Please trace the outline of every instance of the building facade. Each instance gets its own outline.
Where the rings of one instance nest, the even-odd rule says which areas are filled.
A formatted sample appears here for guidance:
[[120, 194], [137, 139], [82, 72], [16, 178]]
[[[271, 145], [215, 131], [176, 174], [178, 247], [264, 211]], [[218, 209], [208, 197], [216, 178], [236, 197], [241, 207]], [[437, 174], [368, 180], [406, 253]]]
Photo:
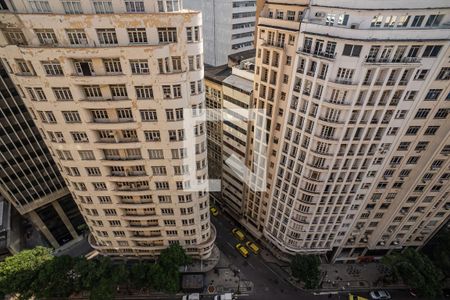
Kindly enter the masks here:
[[[208, 125], [208, 156], [211, 176], [220, 175], [216, 178], [221, 180], [221, 192], [217, 195], [215, 200], [219, 202], [224, 209], [228, 210], [231, 215], [240, 217], [244, 210], [244, 196], [246, 172], [245, 165], [247, 157], [249, 132], [249, 126], [250, 104], [252, 99], [254, 72], [254, 58], [241, 61], [238, 65], [230, 67], [227, 65], [214, 68], [205, 72], [206, 99], [208, 112], [215, 117], [207, 119], [219, 121], [207, 121], [213, 124]], [[218, 166], [211, 169], [211, 165]]]
[[8, 9], [0, 13], [2, 35], [0, 55], [11, 70], [10, 76], [16, 85], [48, 146], [53, 152], [69, 188], [91, 231], [90, 244], [104, 255], [134, 257], [154, 257], [171, 243], [179, 243], [194, 257], [205, 258], [210, 255], [215, 237], [215, 229], [210, 226], [207, 184], [206, 130], [204, 119], [204, 103], [201, 13], [183, 10], [178, 0], [113, 1], [55, 1], [7, 1]]
[[[67, 188], [65, 183], [52, 157], [31, 117], [24, 103], [10, 78], [9, 69], [0, 62], [0, 156], [1, 167], [0, 172], [0, 194], [45, 237], [51, 247], [58, 248], [70, 241], [78, 238], [81, 232], [79, 226], [85, 223]], [[10, 243], [12, 251], [18, 251], [24, 246], [16, 240]], [[13, 229], [19, 232], [19, 227]]]
[[186, 8], [202, 11], [203, 17], [203, 35], [205, 48], [204, 51], [204, 62], [209, 65], [216, 66], [221, 66], [227, 64], [228, 60], [228, 56], [240, 52], [253, 49], [254, 47], [255, 18], [256, 12], [256, 0], [184, 0], [183, 3]]
[[326, 254], [331, 261], [346, 261], [378, 258], [394, 250], [421, 247], [450, 215], [449, 188], [449, 175], [450, 124], [448, 117], [450, 106], [450, 72], [448, 59], [450, 52], [450, 8], [447, 1], [401, 1], [395, 2], [373, 1], [362, 5], [356, 1], [344, 0], [329, 1], [313, 0], [303, 14], [299, 31], [295, 5], [284, 6], [266, 2], [261, 12], [257, 32], [257, 61], [255, 87], [255, 106], [266, 108], [270, 123], [264, 128], [255, 126], [255, 143], [263, 133], [268, 137], [268, 155], [255, 151], [248, 164], [256, 175], [263, 164], [267, 167], [267, 193], [249, 192], [244, 222], [249, 230], [260, 233], [279, 250], [289, 254], [300, 253]]

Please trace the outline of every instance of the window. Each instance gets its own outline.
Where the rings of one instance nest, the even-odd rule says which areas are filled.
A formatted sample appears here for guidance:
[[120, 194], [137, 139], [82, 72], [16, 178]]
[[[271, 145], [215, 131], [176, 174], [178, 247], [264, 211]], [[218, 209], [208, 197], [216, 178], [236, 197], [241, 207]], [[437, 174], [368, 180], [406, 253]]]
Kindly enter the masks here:
[[47, 101], [47, 98], [42, 88], [26, 88], [27, 92], [29, 95], [31, 100], [34, 101]]
[[429, 69], [418, 69], [415, 74], [414, 79], [415, 80], [425, 80], [426, 77], [429, 71]]
[[158, 28], [158, 31], [159, 43], [176, 43], [177, 41], [177, 31], [175, 27], [169, 27], [165, 28]]
[[429, 45], [431, 46], [426, 46], [426, 47], [422, 55], [422, 57], [437, 57], [442, 47], [441, 45]]
[[34, 29], [35, 32], [41, 45], [54, 45], [58, 44], [58, 41], [53, 29]]
[[415, 117], [415, 119], [423, 119], [427, 118], [428, 114], [430, 113], [431, 109], [419, 109], [416, 114]]
[[51, 11], [51, 9], [48, 1], [40, 0], [29, 0], [29, 3], [34, 14], [35, 13], [50, 13]]
[[127, 30], [130, 43], [133, 44], [146, 44], [148, 41], [147, 37], [146, 30], [145, 28], [128, 28]]
[[420, 128], [420, 126], [409, 126], [405, 134], [406, 135], [416, 135]]
[[439, 128], [439, 126], [429, 126], [425, 131], [424, 135], [434, 135], [437, 131]]
[[89, 150], [80, 150], [78, 151], [80, 156], [81, 160], [95, 160], [95, 157], [93, 151]]
[[166, 115], [167, 121], [178, 121], [183, 120], [184, 116], [183, 115], [183, 108], [179, 108], [177, 109], [166, 109]]
[[411, 24], [411, 27], [421, 27], [425, 17], [424, 15], [417, 15], [419, 16], [415, 16]]
[[430, 15], [427, 20], [425, 27], [435, 27], [439, 26], [444, 16], [445, 15]]
[[412, 156], [408, 158], [407, 163], [408, 164], [417, 164], [418, 160], [419, 162], [420, 157], [418, 156]]
[[117, 45], [118, 43], [117, 36], [115, 30], [116, 29], [97, 29], [97, 33], [100, 45]]
[[55, 61], [49, 61], [47, 62], [42, 62], [42, 65], [44, 69], [46, 74], [50, 76], [63, 76], [64, 74], [61, 66], [59, 62]]
[[80, 1], [75, 1], [63, 0], [62, 3], [64, 10], [66, 14], [81, 14], [83, 13]]
[[88, 85], [86, 86], [82, 86], [83, 92], [87, 100], [88, 99], [93, 99], [100, 98], [102, 97], [102, 93], [99, 85]]
[[164, 166], [153, 166], [151, 167], [153, 175], [159, 176], [160, 175], [165, 175], [167, 174], [166, 167]]
[[421, 151], [426, 150], [427, 145], [428, 147], [429, 142], [425, 141], [419, 141], [416, 146], [414, 150], [417, 151]]
[[450, 67], [442, 67], [436, 79], [437, 80], [450, 80]]
[[199, 42], [200, 40], [200, 30], [199, 26], [194, 26], [196, 27], [186, 27], [187, 38], [187, 42], [190, 43], [195, 42]]
[[381, 27], [382, 22], [383, 20], [383, 16], [379, 15], [378, 16], [374, 16], [371, 22], [371, 27]]
[[362, 46], [358, 45], [353, 45], [345, 44], [344, 48], [343, 53], [342, 55], [346, 56], [359, 57], [362, 49]]
[[398, 151], [407, 151], [411, 143], [412, 142], [401, 142], [398, 147], [397, 150]]
[[418, 91], [407, 91], [405, 94], [404, 101], [414, 101], [414, 100], [417, 95]]
[[68, 123], [81, 123], [81, 120], [78, 112], [76, 111], [62, 111], [63, 116], [67, 124]]
[[89, 142], [87, 134], [84, 132], [70, 132], [71, 135], [74, 142], [75, 143], [85, 143]]
[[407, 55], [408, 58], [418, 57], [418, 54], [421, 48], [422, 47], [418, 45], [414, 45], [412, 46], [411, 46]]
[[67, 29], [66, 32], [69, 39], [70, 44], [73, 45], [86, 45], [88, 44], [86, 35], [84, 30], [82, 29]]
[[88, 176], [101, 176], [101, 172], [99, 168], [97, 167], [86, 167], [85, 169]]
[[110, 85], [111, 97], [112, 95], [113, 99], [127, 99], [128, 97], [127, 90], [125, 85]]
[[181, 129], [177, 130], [170, 130], [168, 131], [169, 135], [169, 140], [172, 141], [182, 141], [186, 138], [185, 137], [184, 129]]
[[130, 60], [130, 64], [132, 73], [135, 74], [149, 74], [149, 69], [148, 60]]
[[27, 45], [27, 42], [25, 36], [20, 29], [3, 29], [3, 33], [4, 33], [7, 40], [9, 44], [18, 45]]
[[187, 156], [187, 149], [185, 148], [181, 148], [179, 149], [171, 149], [172, 158], [175, 159], [179, 159], [186, 158]]
[[136, 12], [145, 12], [144, 1], [125, 1], [125, 3], [126, 11], [129, 12], [133, 13]]
[[160, 136], [160, 132], [157, 130], [152, 130], [150, 131], [144, 131], [144, 133], [146, 141], [159, 141], [161, 140]]
[[445, 119], [447, 117], [449, 109], [445, 108], [443, 109], [439, 109], [436, 113], [434, 117], [436, 119]]
[[164, 159], [164, 153], [162, 149], [148, 149], [149, 159]]
[[56, 100], [61, 101], [68, 101], [73, 100], [73, 98], [70, 89], [67, 87], [56, 87], [52, 89], [55, 96]]
[[120, 59], [118, 58], [113, 58], [111, 59], [103, 59], [103, 63], [105, 68], [106, 73], [111, 74], [113, 74], [122, 73], [122, 69]]
[[108, 14], [113, 13], [113, 10], [112, 1], [100, 1], [94, 0], [93, 3], [95, 11], [98, 14]]
[[149, 122], [147, 121], [154, 122], [152, 121], [157, 121], [157, 114], [156, 110], [150, 109], [148, 110], [140, 110], [141, 117], [142, 121]]
[[441, 94], [443, 90], [441, 89], [430, 89], [427, 94], [425, 98], [425, 100], [437, 100], [440, 95]]
[[135, 86], [136, 96], [138, 100], [149, 99], [153, 99], [153, 91], [152, 86]]
[[180, 1], [178, 0], [166, 0], [166, 11], [169, 12], [179, 11], [180, 9]]

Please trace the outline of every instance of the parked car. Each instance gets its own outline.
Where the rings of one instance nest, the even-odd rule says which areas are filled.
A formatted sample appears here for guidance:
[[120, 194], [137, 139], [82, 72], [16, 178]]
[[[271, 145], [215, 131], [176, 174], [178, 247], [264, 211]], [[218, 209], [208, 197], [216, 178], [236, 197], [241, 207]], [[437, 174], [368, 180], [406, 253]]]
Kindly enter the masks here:
[[377, 290], [375, 291], [371, 291], [369, 294], [371, 298], [371, 299], [376, 300], [388, 300], [392, 298], [387, 290]]
[[349, 300], [368, 300], [367, 298], [351, 294], [349, 294]]
[[218, 209], [215, 207], [211, 207], [210, 209], [211, 213], [213, 216], [217, 216], [219, 213]]
[[239, 243], [235, 246], [236, 248], [240, 253], [243, 257], [247, 258], [249, 256], [249, 252], [245, 246], [240, 243]]
[[200, 298], [200, 294], [198, 293], [192, 293], [194, 294], [184, 295], [182, 298], [182, 300], [199, 300]]
[[233, 234], [238, 240], [243, 241], [245, 239], [245, 235], [240, 229], [236, 228], [235, 227], [232, 231]]
[[246, 244], [246, 245], [254, 254], [258, 254], [260, 252], [260, 248], [255, 243], [251, 241], [247, 241]]

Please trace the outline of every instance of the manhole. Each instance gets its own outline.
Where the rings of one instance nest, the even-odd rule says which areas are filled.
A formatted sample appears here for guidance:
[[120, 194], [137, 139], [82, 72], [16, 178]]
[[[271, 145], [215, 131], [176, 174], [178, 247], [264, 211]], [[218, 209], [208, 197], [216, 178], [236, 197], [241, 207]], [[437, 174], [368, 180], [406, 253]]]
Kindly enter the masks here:
[[213, 294], [215, 291], [216, 290], [215, 286], [211, 285], [207, 288], [209, 294]]

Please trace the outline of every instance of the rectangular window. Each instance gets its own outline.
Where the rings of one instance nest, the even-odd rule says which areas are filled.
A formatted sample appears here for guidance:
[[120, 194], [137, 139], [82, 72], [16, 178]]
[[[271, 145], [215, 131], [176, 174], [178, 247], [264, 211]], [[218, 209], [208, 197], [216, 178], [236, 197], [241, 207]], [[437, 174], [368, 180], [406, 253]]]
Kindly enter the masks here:
[[175, 27], [166, 27], [162, 28], [158, 28], [158, 33], [159, 43], [176, 43], [177, 41], [177, 31]]
[[412, 23], [411, 22], [411, 27], [421, 27], [425, 17], [424, 15], [419, 15], [414, 17]]
[[415, 74], [414, 79], [415, 80], [425, 80], [426, 77], [429, 71], [429, 69], [418, 69]]
[[48, 1], [40, 0], [29, 0], [29, 3], [31, 7], [33, 13], [51, 13], [51, 9]]
[[149, 155], [149, 159], [164, 159], [164, 153], [162, 149], [149, 149], [148, 151]]
[[77, 1], [75, 1], [63, 0], [62, 3], [64, 10], [66, 14], [82, 14], [83, 12], [81, 4], [79, 0]]
[[97, 99], [102, 97], [102, 93], [99, 85], [88, 85], [86, 86], [82, 86], [83, 92], [87, 100], [88, 99]]
[[70, 89], [67, 87], [56, 87], [52, 89], [55, 96], [56, 100], [61, 101], [68, 101], [73, 100], [73, 98]]
[[47, 62], [42, 62], [42, 65], [44, 69], [46, 74], [50, 76], [63, 76], [64, 74], [61, 66], [59, 62], [55, 61], [45, 61]]
[[341, 55], [354, 57], [359, 57], [362, 49], [362, 46], [358, 45], [353, 45], [345, 44], [343, 52], [343, 54]]
[[437, 80], [450, 80], [450, 67], [442, 67], [436, 79]]
[[57, 45], [58, 43], [58, 41], [53, 29], [34, 29], [35, 32], [41, 45]]
[[152, 130], [150, 131], [144, 131], [144, 133], [146, 141], [159, 141], [161, 140], [160, 136], [160, 132], [157, 130]]
[[149, 69], [148, 60], [144, 59], [140, 59], [142, 60], [130, 60], [130, 63], [132, 74], [149, 74]]
[[103, 63], [105, 68], [106, 73], [111, 74], [117, 74], [122, 73], [122, 69], [120, 59], [118, 58], [112, 58], [110, 59], [103, 59]]
[[78, 151], [80, 156], [81, 160], [95, 160], [95, 157], [93, 151], [89, 150], [80, 150]]
[[66, 32], [69, 39], [70, 44], [73, 45], [88, 45], [87, 38], [85, 31], [82, 29], [66, 29]]
[[126, 11], [130, 13], [140, 13], [145, 12], [145, 10], [144, 1], [125, 1], [125, 3]]
[[158, 120], [157, 118], [157, 114], [156, 110], [152, 109], [148, 109], [150, 110], [140, 110], [140, 113], [142, 121], [147, 122], [153, 122]]
[[149, 99], [153, 99], [153, 91], [152, 86], [137, 86], [135, 87], [136, 95], [137, 99], [140, 100]]
[[113, 99], [127, 99], [128, 97], [127, 90], [125, 85], [110, 85], [111, 97], [112, 95]]
[[74, 142], [75, 143], [85, 143], [89, 142], [87, 134], [84, 132], [70, 132], [71, 135]]
[[118, 44], [117, 35], [115, 29], [111, 28], [112, 29], [97, 29], [97, 33], [100, 45], [116, 45]]
[[128, 28], [127, 30], [130, 43], [133, 44], [146, 44], [148, 41], [147, 37], [146, 30], [145, 28]]
[[93, 3], [95, 11], [98, 14], [109, 14], [113, 13], [113, 10], [112, 1], [100, 1], [94, 0]]
[[445, 15], [430, 15], [427, 20], [425, 27], [435, 27], [439, 26], [444, 16]]
[[425, 97], [425, 100], [437, 100], [442, 92], [444, 90], [440, 89], [430, 89]]
[[62, 111], [63, 116], [67, 124], [68, 123], [81, 123], [81, 119], [79, 113], [76, 111]]
[[436, 57], [438, 56], [440, 51], [442, 47], [441, 45], [429, 45], [431, 46], [426, 46], [426, 47], [422, 55], [422, 57]]
[[20, 29], [3, 29], [3, 33], [4, 33], [7, 40], [9, 44], [16, 45], [27, 45], [27, 41], [24, 34], [23, 33]]

